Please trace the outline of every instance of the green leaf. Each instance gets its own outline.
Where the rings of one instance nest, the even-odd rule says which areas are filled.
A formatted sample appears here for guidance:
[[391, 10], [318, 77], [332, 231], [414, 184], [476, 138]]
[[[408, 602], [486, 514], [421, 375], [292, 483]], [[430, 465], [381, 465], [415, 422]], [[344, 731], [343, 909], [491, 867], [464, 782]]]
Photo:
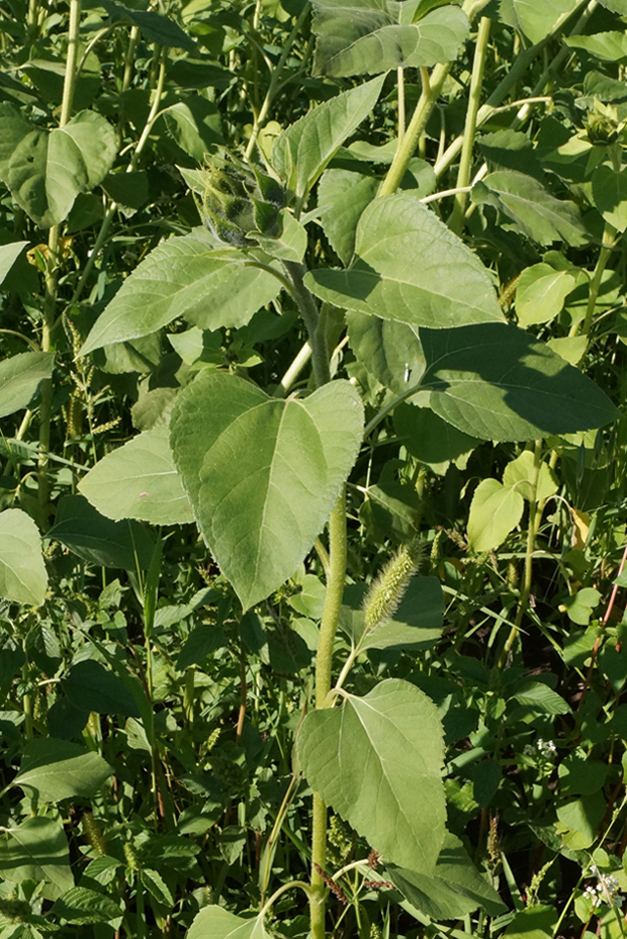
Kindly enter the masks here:
[[113, 23], [122, 22], [127, 22], [136, 26], [147, 41], [168, 47], [195, 50], [195, 42], [171, 19], [152, 11], [135, 10], [110, 0], [101, 0], [100, 4], [107, 12]]
[[48, 578], [42, 554], [40, 533], [32, 520], [22, 509], [6, 509], [0, 513], [0, 596], [13, 602], [30, 604], [38, 606], [44, 602], [48, 583]]
[[54, 525], [46, 534], [46, 538], [59, 541], [84, 560], [97, 565], [115, 569], [121, 568], [135, 572], [138, 566], [142, 569], [149, 568], [154, 546], [153, 541], [146, 528], [135, 521], [127, 520], [114, 522], [104, 517], [81, 495], [62, 497], [58, 504]]
[[223, 907], [210, 905], [203, 908], [195, 917], [189, 930], [186, 935], [186, 939], [271, 939], [271, 934], [267, 932], [260, 916], [246, 920], [226, 911]]
[[563, 241], [572, 246], [584, 245], [589, 239], [574, 202], [558, 200], [534, 177], [512, 170], [502, 170], [490, 174], [472, 188], [472, 198], [474, 202], [491, 204], [512, 221], [515, 228], [527, 237], [543, 245], [549, 245], [556, 241]]
[[378, 381], [399, 395], [403, 394], [420, 380], [424, 372], [426, 364], [417, 328], [406, 324], [358, 312], [349, 312], [346, 317], [350, 346], [357, 358]]
[[477, 446], [478, 441], [457, 429], [428, 408], [403, 403], [395, 408], [393, 416], [394, 427], [399, 440], [416, 459], [423, 463], [430, 465], [443, 464], [467, 454]]
[[504, 486], [495, 479], [488, 478], [481, 481], [475, 490], [470, 507], [468, 526], [468, 538], [470, 546], [477, 552], [484, 552], [496, 549], [521, 520], [524, 504], [524, 500], [518, 491]]
[[339, 625], [356, 646], [359, 642], [361, 650], [374, 649], [401, 648], [406, 651], [419, 651], [432, 646], [441, 635], [444, 608], [442, 588], [436, 577], [416, 577], [411, 580], [397, 609], [389, 621], [371, 631], [364, 638], [365, 621], [362, 605], [365, 593], [365, 586], [361, 584], [350, 585], [345, 588], [343, 603], [340, 614]]
[[315, 183], [338, 149], [372, 111], [376, 103], [384, 80], [381, 76], [343, 93], [315, 107], [302, 118], [286, 129], [277, 140], [272, 151], [272, 165], [298, 199], [302, 200]]
[[603, 164], [594, 171], [592, 178], [592, 193], [594, 204], [601, 213], [606, 222], [610, 223], [620, 232], [624, 232], [627, 228], [627, 169], [617, 173], [611, 166]]
[[359, 218], [366, 207], [373, 199], [380, 184], [377, 178], [348, 170], [331, 168], [322, 175], [318, 188], [318, 204], [324, 211], [321, 217], [321, 225], [331, 245], [343, 264], [348, 265], [354, 253], [356, 228]]
[[257, 310], [275, 298], [281, 289], [281, 283], [274, 275], [251, 265], [251, 259], [239, 249], [214, 249], [212, 243], [201, 235], [192, 234], [173, 238], [159, 245], [129, 276], [90, 332], [80, 354], [84, 355], [105, 345], [152, 334], [178, 317], [183, 316], [191, 323], [202, 328], [237, 327], [246, 324]]
[[292, 214], [288, 209], [282, 209], [278, 216], [277, 223], [280, 232], [275, 238], [255, 232], [250, 232], [248, 237], [255, 240], [267, 253], [273, 257], [298, 263], [302, 261], [307, 248], [307, 232], [303, 226]]
[[141, 882], [153, 898], [160, 904], [168, 909], [172, 909], [175, 902], [170, 889], [158, 871], [149, 869], [142, 869], [140, 873]]
[[522, 910], [515, 915], [509, 926], [503, 934], [506, 939], [549, 939], [553, 937], [559, 914], [556, 905], [549, 906], [535, 905]]
[[61, 222], [67, 217], [77, 195], [90, 189], [100, 183], [112, 165], [117, 154], [117, 139], [114, 130], [104, 118], [95, 112], [81, 111], [66, 126], [48, 131], [23, 119], [12, 105], [4, 104], [0, 106], [0, 129], [3, 139], [0, 149], [0, 177], [10, 189], [15, 200], [38, 226], [44, 228]]
[[30, 796], [45, 802], [57, 802], [67, 798], [93, 796], [113, 773], [112, 767], [98, 754], [70, 741], [47, 737], [31, 740], [26, 744], [19, 773], [12, 781], [12, 785], [20, 786]]
[[599, 604], [601, 597], [600, 593], [594, 588], [590, 587], [580, 589], [572, 595], [563, 599], [562, 603], [566, 610], [568, 616], [571, 621], [579, 625], [588, 625], [594, 610]]
[[74, 887], [57, 899], [49, 914], [60, 917], [70, 924], [88, 924], [107, 923], [122, 916], [123, 911], [117, 902], [111, 897], [84, 887]]
[[355, 259], [349, 270], [321, 269], [306, 274], [305, 283], [317, 296], [338, 306], [413, 325], [438, 328], [503, 319], [489, 274], [476, 256], [425, 206], [407, 192], [375, 199], [363, 212], [358, 223], [355, 250]]
[[19, 241], [0, 246], [0, 284], [2, 284], [13, 265], [23, 250], [30, 243], [25, 241]]
[[469, 34], [468, 17], [458, 6], [449, 5], [429, 12], [417, 22], [408, 22], [404, 4], [373, 4], [367, 0], [350, 0], [341, 4], [327, 0], [313, 0], [315, 13], [312, 28], [317, 37], [314, 73], [340, 77], [365, 74], [379, 74], [399, 67], [414, 68], [426, 67], [454, 60]]
[[578, 35], [565, 38], [563, 43], [572, 48], [581, 49], [602, 61], [617, 63], [627, 57], [627, 36], [624, 31], [607, 31], [588, 35]]
[[290, 576], [312, 546], [330, 513], [356, 458], [363, 434], [363, 408], [357, 392], [348, 382], [338, 381], [326, 385], [307, 398], [283, 400], [268, 397], [264, 392], [242, 379], [222, 373], [202, 374], [178, 394], [171, 421], [172, 449], [200, 529], [214, 557], [237, 592], [245, 609], [269, 595]]
[[435, 412], [463, 432], [481, 439], [508, 441], [536, 439], [553, 434], [562, 434], [599, 427], [618, 418], [618, 412], [600, 388], [575, 368], [569, 365], [548, 347], [520, 329], [506, 324], [482, 324], [450, 330], [421, 330], [421, 337], [428, 365], [422, 384], [431, 390], [430, 403]]
[[425, 694], [412, 684], [398, 679], [386, 679], [363, 698], [346, 694], [342, 707], [312, 711], [306, 716], [297, 738], [297, 753], [300, 766], [313, 789], [361, 834], [389, 861], [431, 875], [435, 868], [445, 834], [445, 804], [442, 777], [443, 745], [441, 724], [435, 706]]
[[0, 417], [4, 417], [16, 411], [27, 407], [34, 396], [37, 392], [42, 381], [51, 377], [54, 365], [54, 352], [25, 352], [14, 355], [0, 362]]
[[0, 836], [0, 876], [6, 880], [17, 883], [32, 881], [38, 884], [44, 883], [43, 897], [53, 900], [64, 894], [74, 886], [74, 879], [70, 870], [68, 845], [61, 819], [45, 818], [36, 816], [28, 818], [18, 827], [6, 829]]
[[168, 131], [179, 147], [200, 164], [208, 153], [215, 151], [216, 146], [223, 143], [219, 110], [214, 103], [198, 95], [189, 95], [164, 110], [162, 116]]
[[549, 322], [561, 312], [566, 297], [577, 285], [577, 276], [570, 271], [556, 269], [545, 263], [539, 263], [525, 269], [522, 273], [516, 289], [516, 311], [519, 323], [524, 328], [534, 324]]
[[111, 671], [105, 669], [103, 665], [92, 659], [74, 663], [63, 680], [63, 689], [70, 703], [76, 708], [102, 714], [115, 714], [127, 717], [140, 717], [140, 712], [133, 696], [122, 681]]
[[422, 913], [437, 919], [457, 919], [473, 912], [480, 907], [493, 917], [505, 912], [506, 908], [493, 888], [472, 863], [461, 841], [455, 836], [447, 832], [434, 874], [430, 876], [390, 865], [388, 871], [391, 879], [413, 907]]
[[[525, 450], [514, 460], [506, 465], [503, 475], [503, 484], [507, 487], [514, 488], [529, 502], [532, 498], [532, 491], [531, 482], [533, 478], [535, 458], [532, 450]], [[537, 484], [536, 498], [537, 502], [543, 502], [558, 491], [559, 487], [554, 471], [543, 461], [540, 466]]]
[[99, 461], [80, 482], [78, 489], [101, 514], [116, 521], [127, 518], [137, 519], [161, 525], [181, 524], [193, 521], [193, 513], [172, 457], [167, 426], [159, 425], [134, 438]]
[[538, 43], [548, 35], [556, 25], [560, 17], [574, 11], [578, 5], [577, 0], [505, 0], [501, 0], [500, 15], [504, 22], [519, 29], [534, 43]]

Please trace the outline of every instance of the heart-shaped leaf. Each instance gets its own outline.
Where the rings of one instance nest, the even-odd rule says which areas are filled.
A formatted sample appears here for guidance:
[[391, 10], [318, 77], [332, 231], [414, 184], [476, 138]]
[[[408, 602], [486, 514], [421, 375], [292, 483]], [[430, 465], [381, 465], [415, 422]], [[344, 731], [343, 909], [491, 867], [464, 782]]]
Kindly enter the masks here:
[[363, 431], [363, 408], [356, 390], [347, 381], [328, 383], [306, 399], [277, 400], [240, 378], [220, 372], [202, 375], [178, 395], [171, 420], [171, 441], [174, 458], [193, 507], [195, 518], [210, 550], [238, 594], [245, 609], [269, 595], [289, 577], [306, 554], [330, 514], [358, 453]]
[[297, 739], [298, 760], [310, 785], [378, 851], [389, 861], [429, 875], [433, 874], [444, 839], [446, 811], [441, 769], [443, 758], [442, 729], [435, 704], [415, 686], [403, 680], [389, 679], [383, 681], [363, 698], [347, 695], [342, 707], [312, 711], [305, 718]]

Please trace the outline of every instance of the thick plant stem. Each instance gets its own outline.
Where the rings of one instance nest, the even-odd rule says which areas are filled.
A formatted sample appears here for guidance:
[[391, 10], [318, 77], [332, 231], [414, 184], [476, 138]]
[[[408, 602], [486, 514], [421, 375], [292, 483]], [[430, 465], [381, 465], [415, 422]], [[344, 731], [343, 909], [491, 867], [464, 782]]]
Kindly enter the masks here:
[[581, 331], [582, 335], [587, 336], [591, 327], [597, 304], [598, 296], [601, 286], [603, 275], [612, 252], [616, 235], [616, 230], [611, 224], [606, 222], [602, 238], [602, 245], [590, 283], [588, 300], [585, 317], [582, 323], [578, 322], [574, 323], [569, 332], [569, 336], [575, 336]]
[[536, 539], [544, 504], [539, 504], [537, 498], [539, 477], [542, 464], [541, 458], [542, 440], [537, 440], [534, 449], [534, 463], [530, 481], [530, 509], [527, 536], [523, 581], [518, 607], [515, 620], [505, 643], [497, 664], [498, 668], [503, 668], [512, 649], [518, 637], [524, 614], [527, 609], [531, 592], [533, 567], [533, 555], [535, 548]]
[[304, 266], [295, 262], [285, 261], [284, 266], [293, 286], [293, 293], [306, 327], [312, 351], [312, 361], [316, 388], [330, 381], [330, 373], [329, 354], [325, 337], [319, 328], [319, 311], [315, 300], [303, 281], [305, 270]]
[[489, 17], [482, 17], [479, 24], [472, 70], [464, 134], [456, 187], [459, 190], [455, 197], [454, 207], [449, 226], [454, 233], [459, 234], [463, 226], [465, 208], [468, 200], [467, 186], [469, 186], [478, 112], [483, 81], [483, 77], [487, 47], [489, 37], [491, 21]]
[[[329, 574], [317, 653], [315, 683], [315, 705], [318, 710], [328, 707], [331, 687], [332, 661], [333, 647], [343, 595], [346, 573], [347, 551], [346, 504], [344, 487], [329, 520]], [[325, 867], [327, 828], [327, 808], [319, 793], [314, 793], [313, 805], [312, 862], [310, 906], [311, 939], [325, 939], [325, 908], [326, 888], [322, 875]]]
[[[52, 334], [54, 326], [58, 288], [60, 230], [57, 224], [49, 229], [48, 245], [47, 272], [45, 277], [43, 319], [41, 346], [43, 352], [52, 352]], [[44, 513], [44, 523], [49, 497], [49, 459], [52, 400], [52, 379], [46, 379], [40, 386], [40, 406], [38, 476], [38, 499]], [[65, 126], [71, 118], [77, 66], [81, 4], [80, 0], [71, 0], [69, 13], [68, 46], [59, 127]]]

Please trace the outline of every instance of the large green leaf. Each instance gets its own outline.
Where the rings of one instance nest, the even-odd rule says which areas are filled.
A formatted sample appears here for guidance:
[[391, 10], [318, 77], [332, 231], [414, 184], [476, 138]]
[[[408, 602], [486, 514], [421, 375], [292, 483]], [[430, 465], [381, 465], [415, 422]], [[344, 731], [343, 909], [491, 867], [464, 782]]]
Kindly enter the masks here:
[[339, 4], [330, 0], [313, 0], [315, 14], [312, 27], [317, 36], [314, 70], [319, 74], [326, 74], [336, 77], [366, 74], [376, 74], [400, 67], [426, 67], [454, 60], [469, 33], [468, 18], [458, 6], [449, 5], [429, 12], [416, 23], [409, 19], [416, 3], [373, 4], [371, 0], [352, 0]]
[[6, 509], [0, 513], [0, 597], [16, 602], [37, 605], [42, 604], [45, 598], [48, 580], [42, 554], [40, 534], [32, 519], [20, 509]]
[[348, 270], [320, 269], [307, 274], [306, 283], [317, 296], [338, 306], [417, 326], [440, 328], [502, 319], [494, 288], [487, 271], [476, 256], [425, 206], [413, 194], [402, 193], [377, 199], [364, 210], [358, 223], [354, 262]]
[[322, 210], [321, 225], [331, 245], [344, 265], [348, 265], [354, 253], [356, 225], [364, 209], [373, 199], [380, 184], [377, 178], [349, 170], [330, 167], [321, 177], [318, 188], [318, 203]]
[[123, 912], [119, 902], [106, 895], [84, 887], [74, 887], [57, 899], [50, 913], [54, 916], [59, 916], [69, 923], [74, 924], [87, 924], [106, 923], [122, 916]]
[[81, 351], [82, 356], [105, 345], [152, 334], [178, 317], [183, 316], [190, 322], [203, 328], [237, 327], [246, 324], [257, 310], [275, 297], [281, 289], [281, 282], [273, 275], [252, 265], [252, 259], [238, 249], [215, 249], [210, 241], [200, 233], [173, 238], [159, 245], [131, 274], [92, 328]]
[[627, 227], [627, 169], [617, 173], [611, 166], [603, 164], [594, 171], [592, 178], [592, 194], [595, 205], [606, 221], [612, 225], [620, 232], [624, 232]]
[[423, 375], [426, 364], [417, 328], [405, 323], [389, 320], [359, 312], [349, 312], [346, 317], [350, 347], [357, 358], [380, 383], [400, 395], [418, 382]]
[[487, 203], [495, 207], [512, 221], [515, 228], [527, 237], [543, 245], [548, 245], [556, 241], [563, 241], [572, 246], [581, 246], [590, 239], [574, 203], [557, 199], [535, 177], [513, 170], [501, 170], [490, 174], [472, 188], [472, 200], [477, 203]]
[[195, 49], [194, 41], [185, 33], [175, 21], [154, 11], [136, 10], [115, 2], [115, 0], [102, 0], [101, 5], [107, 12], [113, 23], [126, 21], [137, 27], [147, 41], [164, 46], [191, 50]]
[[410, 582], [398, 607], [390, 619], [365, 635], [365, 618], [362, 606], [366, 588], [361, 584], [351, 584], [345, 588], [339, 623], [340, 627], [348, 634], [354, 644], [359, 646], [362, 651], [369, 649], [401, 648], [407, 651], [416, 651], [431, 647], [441, 635], [444, 605], [442, 589], [437, 578], [415, 576]]
[[202, 374], [178, 395], [171, 420], [171, 442], [175, 460], [189, 496], [199, 528], [225, 576], [233, 583], [245, 609], [267, 596], [290, 576], [312, 545], [323, 526], [355, 461], [363, 434], [363, 408], [357, 392], [348, 382], [338, 381], [326, 385], [307, 398], [282, 400], [271, 398], [250, 383], [225, 373]]
[[302, 199], [315, 183], [338, 149], [372, 111], [379, 95], [383, 82], [384, 75], [360, 85], [316, 106], [303, 117], [285, 130], [277, 140], [272, 152], [272, 165], [298, 199]]
[[476, 869], [459, 839], [447, 831], [444, 842], [433, 876], [429, 876], [390, 865], [388, 869], [390, 877], [412, 906], [422, 913], [437, 919], [457, 919], [475, 911], [479, 906], [490, 915], [496, 916], [506, 911], [506, 907], [484, 876]]
[[310, 785], [388, 861], [432, 875], [444, 840], [446, 811], [442, 778], [443, 745], [441, 724], [435, 706], [425, 694], [412, 684], [398, 679], [386, 679], [362, 698], [347, 694], [341, 707], [313, 711], [306, 716], [297, 738], [297, 752], [300, 765]]
[[103, 516], [81, 495], [62, 497], [59, 501], [54, 525], [46, 534], [46, 538], [60, 542], [85, 561], [109, 568], [136, 571], [138, 566], [143, 570], [149, 567], [154, 547], [152, 539], [146, 527], [133, 520], [113, 521]]
[[23, 352], [15, 355], [0, 362], [0, 417], [4, 417], [27, 406], [38, 390], [41, 381], [51, 377], [54, 365], [54, 352]]
[[20, 883], [27, 880], [39, 884], [44, 883], [42, 894], [45, 898], [53, 900], [69, 890], [75, 885], [69, 862], [69, 849], [61, 818], [28, 817], [20, 826], [6, 829], [0, 835], [0, 877], [14, 883]]
[[504, 485], [496, 479], [488, 478], [482, 480], [476, 488], [471, 501], [468, 524], [468, 539], [471, 547], [478, 552], [495, 551], [520, 521], [524, 506], [523, 496], [515, 489]]
[[263, 918], [259, 916], [247, 920], [230, 913], [221, 906], [210, 905], [203, 908], [195, 917], [189, 930], [186, 935], [186, 939], [270, 939], [271, 934], [265, 929]]
[[169, 441], [169, 431], [167, 426], [160, 425], [136, 437], [121, 447], [111, 452], [95, 465], [79, 484], [79, 490], [101, 514], [116, 521], [127, 518], [142, 520], [157, 524], [179, 524], [193, 521], [193, 514], [180, 477], [174, 464]]
[[566, 38], [564, 41], [569, 47], [581, 49], [602, 61], [611, 62], [620, 62], [627, 57], [627, 36], [624, 31], [611, 31], [601, 32], [590, 35], [579, 35]]
[[517, 27], [534, 43], [540, 42], [552, 31], [561, 17], [574, 11], [578, 5], [578, 0], [501, 0], [500, 9], [501, 18], [509, 25]]
[[524, 327], [535, 324], [549, 322], [561, 311], [566, 297], [576, 286], [577, 280], [575, 273], [568, 270], [558, 270], [545, 263], [539, 263], [525, 269], [522, 273], [516, 289], [516, 311], [519, 323]]
[[47, 737], [34, 739], [26, 744], [19, 774], [13, 779], [12, 784], [19, 786], [32, 797], [47, 802], [55, 802], [68, 798], [93, 796], [113, 773], [112, 767], [98, 754], [70, 741]]
[[66, 126], [49, 131], [24, 119], [12, 105], [3, 103], [0, 107], [0, 177], [9, 188], [16, 201], [38, 226], [47, 227], [60, 223], [66, 218], [78, 194], [89, 190], [100, 183], [111, 167], [117, 154], [117, 138], [114, 130], [104, 118], [95, 112], [81, 111]]
[[103, 714], [114, 714], [126, 717], [140, 717], [140, 712], [132, 694], [122, 680], [112, 671], [107, 669], [100, 663], [92, 659], [88, 659], [73, 664], [63, 680], [63, 690], [71, 705], [78, 709]]
[[19, 241], [0, 246], [0, 285], [2, 284], [14, 263], [28, 243], [27, 241]]
[[412, 404], [402, 403], [394, 409], [393, 421], [398, 440], [414, 456], [421, 462], [431, 465], [445, 464], [467, 454], [477, 446], [479, 442], [445, 421], [429, 408], [417, 406], [411, 398]]
[[421, 329], [421, 338], [428, 365], [421, 385], [431, 389], [430, 404], [436, 413], [463, 432], [481, 439], [508, 441], [535, 439], [552, 434], [562, 434], [599, 427], [616, 419], [619, 413], [601, 389], [577, 369], [567, 363], [547, 346], [520, 329], [506, 324], [483, 324], [448, 330]]

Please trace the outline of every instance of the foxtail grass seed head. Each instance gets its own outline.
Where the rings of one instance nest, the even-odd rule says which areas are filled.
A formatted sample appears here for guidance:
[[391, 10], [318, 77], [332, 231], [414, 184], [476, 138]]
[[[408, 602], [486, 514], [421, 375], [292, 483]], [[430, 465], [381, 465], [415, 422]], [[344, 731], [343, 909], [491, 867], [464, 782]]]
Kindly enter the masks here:
[[370, 631], [382, 625], [390, 620], [396, 611], [403, 597], [411, 579], [418, 569], [424, 550], [423, 543], [415, 539], [399, 549], [397, 553], [386, 565], [373, 582], [365, 598], [363, 607], [365, 615], [366, 630]]

